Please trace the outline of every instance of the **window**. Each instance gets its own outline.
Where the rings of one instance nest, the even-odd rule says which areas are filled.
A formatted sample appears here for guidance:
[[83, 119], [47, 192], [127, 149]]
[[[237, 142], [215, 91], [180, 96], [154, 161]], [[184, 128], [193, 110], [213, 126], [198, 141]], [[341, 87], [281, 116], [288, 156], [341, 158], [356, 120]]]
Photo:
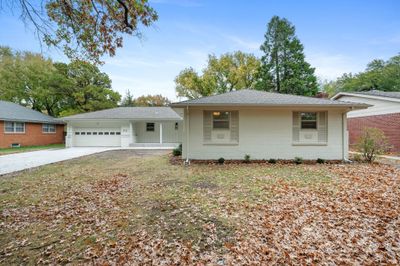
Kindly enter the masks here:
[[115, 132], [110, 132], [110, 135], [115, 135]]
[[81, 132], [81, 135], [85, 135], [86, 133], [85, 132]]
[[230, 127], [230, 112], [224, 112], [214, 111], [213, 113], [212, 111], [213, 125], [213, 129], [229, 129]]
[[4, 125], [4, 132], [9, 133], [24, 133], [25, 131], [25, 123], [21, 122], [14, 122], [6, 121]]
[[75, 135], [79, 135], [81, 133], [79, 132], [75, 132]]
[[116, 132], [116, 135], [121, 135], [121, 132]]
[[109, 135], [109, 132], [104, 132], [104, 135]]
[[301, 129], [317, 129], [317, 113], [315, 112], [302, 112], [301, 115]]
[[155, 130], [155, 123], [146, 123], [146, 131], [154, 132]]
[[103, 135], [103, 132], [99, 132], [98, 135]]
[[90, 135], [91, 135], [91, 132], [88, 132], [85, 134]]
[[94, 132], [91, 134], [96, 135], [97, 135], [97, 132]]
[[45, 133], [55, 133], [56, 131], [56, 126], [53, 124], [42, 124], [42, 132]]
[[175, 122], [175, 130], [178, 130], [178, 122]]

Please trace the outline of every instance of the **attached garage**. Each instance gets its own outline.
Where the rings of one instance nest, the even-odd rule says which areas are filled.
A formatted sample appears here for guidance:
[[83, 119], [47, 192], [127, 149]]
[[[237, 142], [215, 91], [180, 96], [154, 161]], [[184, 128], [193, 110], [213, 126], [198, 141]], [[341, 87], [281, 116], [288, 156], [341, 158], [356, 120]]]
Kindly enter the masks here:
[[97, 147], [101, 146], [110, 147], [117, 147], [121, 146], [121, 128], [76, 128], [74, 131], [73, 142], [75, 147], [93, 147], [93, 146]]
[[62, 118], [67, 124], [66, 146], [69, 147], [175, 147], [181, 143], [182, 133], [182, 118], [176, 111], [168, 107], [121, 107], [94, 112], [81, 114]]

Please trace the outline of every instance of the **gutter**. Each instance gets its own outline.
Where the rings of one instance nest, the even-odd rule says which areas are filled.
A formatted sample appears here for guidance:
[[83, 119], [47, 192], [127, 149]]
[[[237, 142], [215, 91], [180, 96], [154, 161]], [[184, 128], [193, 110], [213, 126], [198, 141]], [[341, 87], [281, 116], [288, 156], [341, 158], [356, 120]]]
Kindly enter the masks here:
[[176, 118], [166, 118], [168, 119], [158, 118], [65, 118], [67, 119], [59, 118], [63, 121], [116, 121], [114, 120], [123, 121], [128, 121], [132, 120], [137, 121], [182, 121], [183, 119], [182, 117], [178, 117]]
[[[321, 108], [341, 108], [346, 107], [364, 109], [372, 106], [372, 105], [360, 103], [348, 104], [349, 103], [337, 104], [251, 104], [231, 103], [201, 103], [197, 104], [190, 104], [190, 106], [197, 107], [217, 107], [224, 106], [231, 107], [233, 106], [238, 107], [236, 106], [245, 107], [260, 107], [283, 108], [288, 108], [292, 107], [301, 108], [309, 108], [307, 107], [314, 108], [316, 107]], [[171, 107], [175, 107], [180, 108], [188, 106], [188, 104], [181, 104], [177, 103], [175, 104], [171, 104]]]

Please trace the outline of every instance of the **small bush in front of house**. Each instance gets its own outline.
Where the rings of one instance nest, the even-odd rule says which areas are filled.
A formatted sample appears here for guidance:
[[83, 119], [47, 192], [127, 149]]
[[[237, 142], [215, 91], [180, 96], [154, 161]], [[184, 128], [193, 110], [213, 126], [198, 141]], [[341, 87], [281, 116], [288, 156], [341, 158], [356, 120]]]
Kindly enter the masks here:
[[352, 159], [354, 160], [352, 161], [358, 162], [362, 162], [363, 160], [362, 155], [357, 153], [355, 154], [354, 154]]
[[325, 163], [325, 159], [319, 158], [317, 160], [318, 165], [319, 164], [324, 164]]
[[244, 157], [244, 162], [246, 163], [250, 163], [250, 155], [248, 154], [247, 153]]
[[272, 158], [268, 160], [268, 163], [274, 164], [278, 161], [277, 160]]
[[217, 160], [218, 164], [224, 164], [225, 160], [222, 156], [221, 158], [220, 158]]
[[179, 148], [175, 148], [173, 151], [173, 156], [179, 156], [183, 153], [182, 152]]
[[173, 150], [173, 154], [174, 156], [178, 156], [182, 155], [182, 144], [179, 144], [179, 146]]
[[374, 161], [377, 155], [383, 154], [389, 151], [391, 147], [389, 144], [388, 140], [383, 131], [377, 128], [364, 128], [360, 137], [357, 142], [357, 151], [361, 153], [365, 160], [370, 163]]
[[301, 157], [295, 157], [294, 160], [295, 164], [302, 164], [303, 162], [303, 158]]

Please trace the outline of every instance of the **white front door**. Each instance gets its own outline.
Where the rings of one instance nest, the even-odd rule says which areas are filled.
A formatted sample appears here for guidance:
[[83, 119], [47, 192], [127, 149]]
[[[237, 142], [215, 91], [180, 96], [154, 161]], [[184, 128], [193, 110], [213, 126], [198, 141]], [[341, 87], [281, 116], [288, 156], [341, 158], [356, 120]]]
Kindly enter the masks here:
[[116, 147], [121, 146], [121, 128], [74, 128], [73, 137], [73, 146], [82, 147], [91, 147], [95, 146], [100, 147], [100, 146], [107, 147]]

